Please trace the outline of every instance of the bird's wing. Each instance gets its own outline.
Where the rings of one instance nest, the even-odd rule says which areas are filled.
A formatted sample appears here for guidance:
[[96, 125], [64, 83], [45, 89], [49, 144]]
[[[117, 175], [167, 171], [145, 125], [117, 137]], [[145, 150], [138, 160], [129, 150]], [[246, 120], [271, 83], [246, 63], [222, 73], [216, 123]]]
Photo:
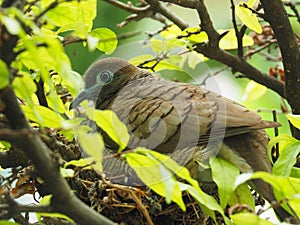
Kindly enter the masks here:
[[166, 153], [171, 152], [175, 149], [181, 149], [190, 146], [195, 146], [201, 143], [205, 144], [211, 139], [217, 139], [224, 138], [268, 127], [274, 127], [275, 124], [263, 121], [260, 116], [235, 102], [225, 98], [220, 95], [197, 86], [180, 83], [171, 82], [154, 76], [142, 78], [133, 81], [124, 86], [118, 93], [109, 107], [118, 114], [121, 120], [125, 123], [132, 134], [129, 147], [145, 146], [151, 149], [158, 149], [162, 152]]

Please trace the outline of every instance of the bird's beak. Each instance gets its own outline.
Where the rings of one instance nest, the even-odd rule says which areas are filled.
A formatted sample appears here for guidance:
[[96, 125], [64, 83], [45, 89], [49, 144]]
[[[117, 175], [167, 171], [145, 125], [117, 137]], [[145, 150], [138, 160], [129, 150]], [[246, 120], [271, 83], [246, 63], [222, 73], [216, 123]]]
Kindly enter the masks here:
[[71, 103], [69, 108], [70, 110], [75, 108], [78, 107], [81, 102], [85, 100], [91, 100], [95, 101], [97, 99], [99, 92], [99, 86], [97, 85], [95, 85], [87, 89], [83, 89], [78, 95]]
[[76, 98], [74, 98], [69, 107], [70, 110], [76, 108], [82, 101], [86, 99], [87, 95], [85, 88], [84, 90], [82, 90]]

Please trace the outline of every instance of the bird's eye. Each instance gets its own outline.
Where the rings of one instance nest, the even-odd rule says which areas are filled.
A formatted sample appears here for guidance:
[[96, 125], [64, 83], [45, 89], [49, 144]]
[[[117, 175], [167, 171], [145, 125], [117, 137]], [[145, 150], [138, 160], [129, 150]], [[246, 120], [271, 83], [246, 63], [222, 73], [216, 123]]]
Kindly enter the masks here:
[[97, 83], [107, 84], [111, 82], [113, 78], [113, 73], [109, 71], [103, 71], [97, 75]]

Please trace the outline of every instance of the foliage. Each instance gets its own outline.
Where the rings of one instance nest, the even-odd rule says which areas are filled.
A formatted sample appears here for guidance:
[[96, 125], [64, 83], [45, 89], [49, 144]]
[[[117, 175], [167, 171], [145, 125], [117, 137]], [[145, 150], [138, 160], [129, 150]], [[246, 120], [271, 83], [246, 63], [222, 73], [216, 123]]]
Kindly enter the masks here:
[[[170, 157], [151, 150], [140, 147], [130, 151], [126, 149], [129, 139], [129, 134], [126, 128], [113, 111], [95, 110], [87, 107], [88, 102], [83, 104], [83, 112], [79, 112], [82, 117], [77, 117], [75, 110], [69, 110], [70, 100], [65, 95], [75, 97], [83, 85], [81, 76], [74, 72], [69, 58], [64, 49], [66, 45], [79, 42], [90, 51], [98, 50], [108, 55], [114, 52], [118, 43], [117, 35], [111, 30], [107, 28], [93, 28], [93, 21], [96, 16], [97, 0], [76, 1], [58, 1], [44, 0], [40, 1], [26, 1], [23, 7], [14, 6], [0, 9], [1, 30], [6, 30], [10, 38], [17, 37], [13, 51], [7, 54], [13, 55], [11, 63], [2, 55], [0, 61], [0, 89], [12, 88], [16, 95], [23, 111], [32, 128], [38, 129], [41, 135], [46, 134], [57, 133], [70, 142], [75, 138], [88, 157], [66, 161], [60, 164], [60, 172], [64, 178], [70, 179], [76, 175], [78, 167], [80, 172], [93, 169], [101, 175], [105, 146], [102, 135], [98, 133], [91, 133], [91, 128], [84, 124], [85, 117], [92, 121], [106, 133], [118, 146], [118, 156], [125, 159], [143, 182], [155, 192], [164, 197], [167, 203], [175, 202], [182, 210], [186, 210], [186, 206], [182, 197], [184, 191], [194, 198], [204, 212], [217, 223], [216, 214], [220, 214], [226, 224], [254, 224], [267, 225], [272, 223], [251, 212], [256, 207], [247, 182], [253, 179], [262, 179], [273, 186], [277, 200], [283, 202], [283, 207], [296, 217], [300, 216], [299, 194], [300, 186], [300, 169], [295, 166], [300, 150], [300, 141], [286, 134], [279, 135], [270, 141], [268, 151], [270, 161], [274, 155], [272, 148], [279, 144], [279, 156], [273, 166], [272, 174], [261, 172], [242, 174], [236, 167], [226, 160], [216, 157], [210, 159], [210, 164], [208, 168], [211, 172], [213, 180], [218, 188], [219, 202], [214, 198], [203, 191], [196, 180], [192, 178], [188, 170], [175, 162]], [[207, 31], [200, 27], [190, 27], [183, 29], [175, 24], [169, 24], [148, 40], [148, 44], [152, 50], [152, 54], [143, 54], [131, 58], [130, 62], [142, 68], [154, 71], [172, 70], [183, 72], [186, 65], [193, 70], [205, 61], [211, 60], [202, 52], [196, 51], [196, 47], [204, 45], [211, 41]], [[249, 32], [241, 37], [241, 47], [238, 43], [236, 28], [216, 30], [219, 36], [218, 45], [220, 49], [229, 52], [235, 52], [247, 47], [255, 50], [259, 44], [257, 40], [264, 31], [259, 18], [259, 13], [253, 13], [258, 1], [249, 0], [248, 2], [241, 2], [235, 6], [236, 15], [244, 26], [255, 32], [254, 36]], [[245, 98], [250, 101], [258, 99], [267, 91], [267, 87], [250, 80], [245, 91]], [[244, 204], [249, 207], [248, 212], [243, 211], [227, 216], [224, 211], [227, 206], [231, 207]], [[300, 120], [298, 115], [286, 115], [290, 122], [296, 127], [300, 129]], [[70, 219], [66, 215], [58, 214], [39, 213], [39, 219], [43, 216], [51, 216]], [[50, 203], [50, 199], [46, 195], [39, 204]], [[16, 224], [8, 221], [0, 221], [0, 224]], [[6, 142], [1, 143], [6, 148], [11, 148]]]

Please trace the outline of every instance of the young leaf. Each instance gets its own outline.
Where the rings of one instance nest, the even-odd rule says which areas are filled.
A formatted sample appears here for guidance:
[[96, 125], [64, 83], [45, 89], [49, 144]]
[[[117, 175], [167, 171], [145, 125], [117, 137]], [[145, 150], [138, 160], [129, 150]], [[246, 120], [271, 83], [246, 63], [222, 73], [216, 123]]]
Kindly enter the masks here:
[[251, 80], [251, 81], [248, 82], [245, 91], [243, 98], [242, 96], [243, 101], [253, 101], [259, 98], [265, 94], [267, 90], [267, 87], [256, 82]]
[[107, 28], [99, 28], [92, 30], [89, 34], [87, 40], [91, 51], [95, 47], [96, 47], [101, 51], [105, 52], [105, 54], [111, 54], [115, 49], [117, 47], [118, 39], [115, 33], [111, 30]]
[[117, 115], [112, 111], [110, 110], [96, 110], [89, 108], [86, 110], [87, 116], [88, 114], [89, 119], [94, 120], [98, 126], [99, 127], [108, 134], [108, 135], [113, 141], [119, 145], [119, 151], [122, 151], [127, 145], [129, 141], [130, 137], [128, 133], [127, 128], [125, 124], [121, 122]]
[[53, 111], [48, 108], [44, 107], [45, 106], [36, 105], [33, 107], [26, 105], [22, 105], [21, 107], [25, 114], [28, 119], [33, 121], [39, 124], [43, 127], [56, 128], [60, 128], [65, 127], [63, 128], [68, 128], [72, 127], [72, 123], [62, 118], [57, 112]]
[[5, 87], [9, 84], [9, 76], [10, 74], [6, 64], [5, 64], [3, 60], [0, 59], [0, 89], [4, 88]]
[[128, 163], [134, 170], [142, 181], [154, 191], [160, 195], [165, 197], [168, 204], [172, 201], [176, 202], [181, 209], [185, 211], [185, 206], [182, 197], [179, 185], [175, 178], [174, 179], [174, 174], [161, 164], [160, 161], [148, 154], [149, 153], [146, 149], [142, 148], [138, 148], [134, 151], [136, 152], [126, 153], [125, 157]]
[[288, 119], [292, 124], [294, 126], [299, 129], [300, 129], [300, 115], [298, 115], [286, 114], [286, 116]]
[[0, 220], [0, 225], [21, 225], [21, 224], [9, 221], [5, 220]]
[[260, 218], [259, 216], [252, 213], [244, 212], [246, 213], [240, 213], [234, 214], [230, 216], [233, 221], [235, 225], [274, 225], [273, 223], [267, 220]]
[[[266, 172], [256, 172], [252, 174], [251, 173], [243, 174], [240, 175], [236, 178], [235, 185], [239, 185], [251, 179], [261, 179], [268, 183], [272, 185], [277, 200], [285, 200], [283, 204], [282, 205], [286, 210], [290, 212], [290, 208], [292, 208], [295, 213], [299, 216], [300, 214], [300, 179], [289, 177], [289, 178], [281, 176], [274, 175]], [[289, 205], [289, 207], [287, 207], [285, 201], [288, 201]]]
[[239, 185], [235, 190], [229, 202], [229, 205], [232, 206], [239, 204], [245, 204], [250, 207], [254, 210], [255, 208], [255, 204], [254, 199], [252, 195], [248, 185], [247, 183], [242, 183], [244, 184]]
[[244, 6], [242, 5], [246, 3], [242, 2], [237, 6], [236, 7], [236, 13], [238, 17], [242, 22], [244, 24], [250, 29], [254, 31], [259, 34], [263, 33], [262, 32], [262, 29], [259, 23], [256, 15], [252, 13], [250, 9], [244, 7]]
[[296, 163], [297, 157], [300, 151], [300, 141], [292, 137], [285, 134], [283, 134], [271, 139], [271, 140], [268, 145], [268, 151], [269, 157], [270, 157], [272, 149], [273, 146], [278, 143], [280, 144], [280, 152], [279, 157], [276, 161], [273, 167], [273, 173], [276, 175], [281, 175], [286, 177], [290, 176], [290, 174], [294, 164]]
[[75, 130], [80, 146], [86, 154], [87, 154], [94, 159], [95, 163], [95, 164], [90, 165], [97, 171], [102, 171], [102, 167], [103, 153], [105, 147], [104, 144], [102, 137], [99, 133], [88, 133], [81, 129]]
[[214, 181], [217, 185], [218, 187], [218, 191], [220, 199], [220, 204], [222, 208], [225, 208], [228, 202], [231, 198], [234, 192], [235, 186], [234, 187], [234, 182], [236, 178], [239, 174], [240, 173], [237, 167], [225, 160], [220, 158], [211, 158], [210, 163], [212, 171], [212, 176]]
[[[237, 39], [235, 33], [236, 32], [232, 29], [220, 40], [219, 44], [220, 48], [227, 50], [237, 49], [238, 48], [237, 43]], [[253, 39], [247, 35], [244, 35], [242, 40], [243, 42], [243, 47], [250, 46], [252, 46], [254, 43]], [[225, 32], [225, 30], [218, 30], [219, 33], [221, 33]]]

